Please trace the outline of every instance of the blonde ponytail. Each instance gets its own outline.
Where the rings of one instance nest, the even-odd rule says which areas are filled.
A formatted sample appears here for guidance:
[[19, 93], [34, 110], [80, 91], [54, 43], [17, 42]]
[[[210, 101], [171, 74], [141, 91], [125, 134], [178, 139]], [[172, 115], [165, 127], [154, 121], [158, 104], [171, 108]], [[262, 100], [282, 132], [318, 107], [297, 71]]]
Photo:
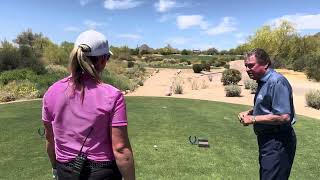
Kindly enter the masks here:
[[84, 88], [83, 78], [83, 74], [86, 73], [92, 77], [95, 81], [96, 83], [100, 83], [101, 82], [101, 78], [95, 67], [95, 65], [100, 57], [92, 56], [86, 56], [85, 53], [91, 51], [90, 47], [86, 45], [82, 44], [74, 48], [70, 54], [70, 61], [71, 79], [73, 90], [73, 94], [77, 88], [79, 90], [81, 91], [81, 102], [83, 103], [85, 93]]

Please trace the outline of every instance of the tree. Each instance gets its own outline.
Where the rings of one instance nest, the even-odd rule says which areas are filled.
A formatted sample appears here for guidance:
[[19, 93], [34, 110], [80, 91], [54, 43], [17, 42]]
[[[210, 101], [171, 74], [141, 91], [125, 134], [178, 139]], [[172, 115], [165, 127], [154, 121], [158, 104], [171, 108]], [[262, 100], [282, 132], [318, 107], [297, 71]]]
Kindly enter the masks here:
[[262, 48], [266, 50], [269, 54], [271, 58], [275, 61], [274, 64], [275, 67], [279, 67], [292, 66], [293, 60], [302, 52], [298, 51], [300, 44], [299, 37], [297, 33], [292, 24], [287, 21], [282, 21], [279, 27], [272, 27], [268, 25], [264, 26], [258, 30], [253, 36], [249, 37], [248, 46], [249, 44], [250, 49], [258, 48]]
[[13, 41], [19, 45], [19, 47], [24, 46], [30, 47], [34, 52], [36, 56], [37, 57], [41, 57], [45, 48], [52, 44], [54, 44], [46, 37], [44, 37], [42, 33], [33, 33], [31, 29], [26, 29], [28, 30], [21, 32], [23, 33], [18, 34], [17, 38]]
[[182, 55], [188, 55], [192, 54], [192, 51], [185, 49], [184, 48], [181, 52]]
[[219, 53], [219, 51], [215, 48], [211, 48], [207, 49], [204, 53], [208, 55], [215, 55]]
[[14, 47], [11, 43], [5, 40], [1, 42], [0, 55], [0, 71], [3, 71], [15, 69], [19, 67], [21, 63], [21, 58], [19, 53], [18, 48]]

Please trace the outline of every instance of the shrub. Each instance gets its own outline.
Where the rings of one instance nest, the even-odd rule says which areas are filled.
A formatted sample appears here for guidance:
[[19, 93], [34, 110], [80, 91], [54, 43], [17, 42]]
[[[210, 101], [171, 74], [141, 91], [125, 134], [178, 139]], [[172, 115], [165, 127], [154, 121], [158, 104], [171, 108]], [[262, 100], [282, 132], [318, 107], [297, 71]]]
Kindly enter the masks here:
[[226, 63], [226, 62], [219, 59], [220, 60], [215, 61], [213, 65], [216, 67], [221, 67], [225, 65]]
[[229, 64], [225, 64], [224, 67], [226, 69], [230, 69], [230, 65]]
[[210, 74], [208, 75], [208, 79], [211, 83], [212, 82], [213, 76], [214, 75]]
[[251, 90], [251, 94], [255, 94], [255, 93], [257, 89], [258, 84], [256, 83], [257, 82], [251, 79], [248, 79], [244, 81], [245, 90], [246, 89], [250, 89]]
[[[39, 92], [36, 88], [35, 84], [29, 81], [25, 80], [26, 81], [13, 81], [9, 83], [2, 88], [1, 89], [2, 94], [7, 94], [5, 100], [8, 100], [8, 98], [15, 100], [15, 99], [26, 98], [35, 98], [39, 96], [38, 94]], [[3, 93], [4, 92], [6, 93]]]
[[200, 73], [203, 69], [203, 68], [202, 64], [193, 64], [193, 69], [194, 73]]
[[307, 58], [308, 60], [307, 56], [302, 56], [304, 57], [301, 57], [297, 59], [294, 61], [292, 66], [294, 71], [300, 71], [300, 72], [304, 71], [306, 64]]
[[244, 81], [244, 85], [245, 89], [250, 89], [250, 88], [252, 81], [251, 79], [248, 79]]
[[141, 80], [138, 80], [137, 84], [140, 86], [143, 86], [144, 84], [145, 83]]
[[305, 66], [306, 72], [306, 74], [309, 79], [315, 79], [316, 81], [320, 81], [320, 52], [316, 53], [313, 53], [315, 54], [308, 56], [308, 61], [306, 63], [306, 68]]
[[161, 61], [163, 61], [163, 58], [158, 56], [154, 56], [148, 55], [149, 56], [145, 56], [141, 59], [144, 60], [146, 62]]
[[194, 90], [198, 90], [199, 88], [199, 83], [197, 79], [192, 79], [191, 82], [191, 89]]
[[239, 70], [233, 69], [226, 69], [228, 70], [224, 70], [222, 74], [221, 82], [223, 82], [223, 85], [237, 84], [241, 79], [241, 74]]
[[130, 90], [134, 89], [134, 85], [131, 82], [129, 78], [123, 75], [118, 75], [117, 73], [110, 71], [105, 70], [105, 71], [102, 72], [102, 78], [103, 82], [107, 83], [114, 86], [119, 89], [124, 90]]
[[134, 66], [134, 62], [132, 61], [128, 61], [127, 66], [128, 68], [132, 68]]
[[255, 82], [253, 82], [250, 86], [250, 90], [251, 94], [255, 94], [257, 90], [258, 84]]
[[320, 90], [312, 90], [308, 92], [308, 94], [307, 92], [305, 96], [306, 100], [308, 106], [316, 109], [320, 109]]
[[19, 53], [18, 48], [14, 47], [14, 45], [7, 41], [2, 41], [0, 47], [1, 45], [0, 52], [0, 71], [12, 70], [13, 69], [18, 68], [21, 64], [21, 57]]
[[228, 97], [239, 97], [241, 93], [241, 88], [237, 85], [227, 85], [229, 86], [225, 86], [225, 90], [227, 98]]
[[180, 78], [175, 78], [172, 84], [173, 90], [175, 94], [183, 94], [183, 80]]
[[68, 73], [67, 67], [66, 69], [65, 67], [60, 65], [56, 65], [50, 64], [51, 65], [47, 65], [45, 68], [47, 72], [47, 73], [54, 74], [54, 73], [67, 75]]
[[206, 64], [202, 64], [203, 70], [210, 72], [210, 64], [208, 63], [204, 63]]
[[7, 102], [16, 100], [16, 98], [12, 92], [9, 92], [0, 90], [0, 102]]
[[201, 87], [201, 89], [205, 89], [209, 87], [205, 80], [202, 80]]
[[171, 64], [176, 64], [177, 62], [177, 60], [172, 58], [168, 58], [167, 60], [167, 58], [163, 60], [164, 63]]
[[18, 70], [6, 71], [2, 72], [0, 75], [0, 83], [5, 85], [12, 81], [15, 81], [29, 79], [36, 79], [37, 74], [32, 71], [27, 69], [16, 69]]

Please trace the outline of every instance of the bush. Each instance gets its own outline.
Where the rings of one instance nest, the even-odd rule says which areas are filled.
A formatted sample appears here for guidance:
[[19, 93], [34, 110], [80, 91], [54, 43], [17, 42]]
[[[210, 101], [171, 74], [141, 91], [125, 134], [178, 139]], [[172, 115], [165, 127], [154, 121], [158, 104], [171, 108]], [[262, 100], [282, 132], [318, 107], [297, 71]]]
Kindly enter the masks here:
[[203, 69], [203, 65], [201, 64], [193, 64], [193, 69], [194, 73], [200, 73]]
[[45, 68], [47, 72], [47, 73], [54, 74], [54, 73], [67, 75], [68, 73], [67, 67], [66, 69], [65, 67], [60, 65], [56, 65], [50, 64], [51, 65], [47, 65]]
[[183, 94], [183, 80], [180, 78], [175, 78], [172, 84], [173, 90], [175, 94]]
[[9, 92], [0, 90], [0, 102], [7, 102], [16, 100], [16, 98], [12, 92]]
[[142, 77], [144, 75], [144, 71], [143, 71], [138, 67], [140, 66], [135, 66], [132, 68], [127, 69], [126, 73], [125, 74], [129, 79], [133, 79]]
[[241, 93], [241, 88], [237, 85], [227, 85], [229, 86], [225, 86], [225, 90], [227, 98], [228, 97], [239, 97]]
[[36, 88], [35, 84], [29, 81], [25, 80], [26, 81], [13, 81], [9, 83], [2, 88], [1, 89], [1, 94], [6, 94], [6, 96], [4, 99], [0, 98], [5, 101], [11, 99], [13, 100], [22, 98], [26, 98], [30, 99], [31, 98], [35, 98], [39, 96], [39, 92]]
[[102, 78], [103, 82], [107, 83], [114, 86], [115, 87], [119, 89], [124, 91], [125, 90], [130, 90], [134, 89], [134, 85], [131, 82], [129, 78], [123, 75], [119, 75], [113, 72], [105, 70], [102, 74]]
[[304, 57], [301, 57], [297, 59], [294, 61], [292, 66], [294, 71], [298, 71], [300, 72], [304, 71], [306, 64], [305, 62], [307, 61], [307, 56], [302, 56]]
[[149, 55], [147, 56], [142, 57], [142, 61], [143, 60], [146, 62], [163, 61], [163, 58], [158, 56], [153, 56]]
[[223, 85], [237, 84], [241, 79], [242, 78], [241, 75], [240, 71], [235, 69], [226, 69], [228, 70], [224, 70], [222, 74], [221, 82], [223, 82]]
[[250, 86], [250, 90], [251, 94], [255, 94], [257, 90], [258, 84], [255, 82], [253, 82]]
[[191, 89], [194, 90], [198, 90], [200, 85], [199, 84], [198, 79], [192, 79], [191, 82]]
[[23, 80], [27, 79], [32, 80], [36, 79], [37, 74], [28, 69], [16, 69], [18, 70], [6, 71], [5, 71], [0, 74], [0, 83], [5, 85], [9, 83], [9, 82]]
[[244, 85], [245, 89], [250, 89], [251, 85], [251, 84], [253, 80], [249, 79], [248, 79], [244, 81]]
[[307, 92], [305, 96], [306, 100], [308, 106], [319, 110], [320, 108], [320, 90], [312, 90], [308, 92], [308, 94]]
[[320, 52], [316, 53], [313, 53], [315, 54], [308, 56], [308, 61], [306, 63], [306, 74], [309, 79], [315, 79], [316, 81], [320, 81]]
[[257, 89], [258, 84], [256, 83], [257, 82], [251, 79], [248, 79], [244, 81], [245, 90], [246, 89], [250, 89], [251, 90], [251, 94], [255, 94]]
[[225, 64], [224, 67], [226, 69], [230, 69], [230, 65], [229, 64]]
[[213, 65], [216, 67], [221, 67], [225, 65], [226, 63], [226, 62], [219, 60], [217, 61], [215, 61]]
[[134, 62], [132, 61], [128, 61], [127, 66], [128, 68], [132, 68], [134, 66]]
[[12, 44], [7, 41], [3, 41], [0, 46], [2, 46], [0, 49], [0, 71], [5, 71], [15, 69], [21, 65], [21, 58], [19, 52], [17, 48], [12, 45], [14, 44]]
[[203, 70], [210, 72], [210, 64], [208, 63], [204, 63], [206, 64], [202, 64]]

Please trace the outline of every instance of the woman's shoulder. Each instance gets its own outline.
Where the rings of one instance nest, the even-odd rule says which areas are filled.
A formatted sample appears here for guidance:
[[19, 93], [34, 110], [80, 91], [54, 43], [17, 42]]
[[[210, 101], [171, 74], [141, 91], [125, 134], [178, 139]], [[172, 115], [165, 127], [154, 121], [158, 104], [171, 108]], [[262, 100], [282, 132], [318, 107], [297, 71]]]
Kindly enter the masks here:
[[105, 83], [101, 83], [99, 84], [100, 88], [109, 93], [116, 94], [122, 93], [120, 92], [122, 91], [117, 88], [109, 84]]
[[51, 94], [57, 91], [59, 91], [59, 89], [65, 89], [66, 86], [68, 86], [70, 80], [70, 76], [68, 76], [55, 82], [48, 88], [45, 94], [46, 95]]

